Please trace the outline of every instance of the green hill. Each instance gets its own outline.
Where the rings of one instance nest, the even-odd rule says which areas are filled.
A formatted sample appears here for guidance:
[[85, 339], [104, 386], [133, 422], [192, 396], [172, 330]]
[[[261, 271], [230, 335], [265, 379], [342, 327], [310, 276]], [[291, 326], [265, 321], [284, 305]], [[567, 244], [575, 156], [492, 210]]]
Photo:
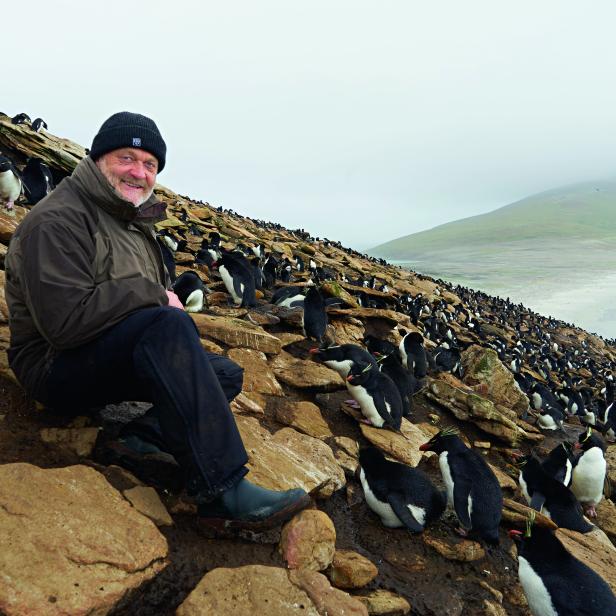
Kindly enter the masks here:
[[604, 181], [567, 186], [535, 195], [483, 215], [463, 219], [439, 226], [430, 230], [402, 237], [373, 248], [368, 253], [409, 267], [419, 272], [520, 301], [541, 313], [550, 314], [610, 337], [616, 336], [616, 310], [611, 308], [616, 292], [616, 181]]
[[552, 190], [535, 195], [485, 214], [463, 219], [442, 225], [426, 231], [405, 236], [377, 246], [370, 250], [370, 254], [390, 259], [413, 261], [418, 258], [423, 259], [427, 251], [432, 255], [445, 251], [449, 253], [465, 252], [482, 248], [497, 248], [503, 244], [516, 243], [565, 241], [570, 240], [609, 242], [616, 243], [616, 181], [577, 184]]

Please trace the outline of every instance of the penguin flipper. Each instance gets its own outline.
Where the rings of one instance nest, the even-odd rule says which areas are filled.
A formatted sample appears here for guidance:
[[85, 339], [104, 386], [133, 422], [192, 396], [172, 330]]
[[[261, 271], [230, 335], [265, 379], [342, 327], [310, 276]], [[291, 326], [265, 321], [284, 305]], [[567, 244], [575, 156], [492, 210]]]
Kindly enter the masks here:
[[535, 510], [540, 512], [542, 508], [545, 503], [546, 499], [545, 495], [537, 491], [535, 491], [532, 496], [530, 504], [531, 508], [535, 509]]
[[238, 297], [243, 298], [244, 285], [242, 283], [238, 276], [233, 276], [233, 285], [234, 291], [237, 296]]
[[415, 518], [406, 504], [403, 498], [398, 494], [392, 493], [387, 495], [387, 500], [396, 515], [405, 526], [413, 533], [419, 533], [423, 532], [424, 528]]
[[470, 514], [470, 499], [471, 485], [470, 481], [466, 481], [456, 477], [454, 485], [453, 503], [455, 512], [460, 524], [463, 528], [468, 530], [472, 529], [472, 524]]

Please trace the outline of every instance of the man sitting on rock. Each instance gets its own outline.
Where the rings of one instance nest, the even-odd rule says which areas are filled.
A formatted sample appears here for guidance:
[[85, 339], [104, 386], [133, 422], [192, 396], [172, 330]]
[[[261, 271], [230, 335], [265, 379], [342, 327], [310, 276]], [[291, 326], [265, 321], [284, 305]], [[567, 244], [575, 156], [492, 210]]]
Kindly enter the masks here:
[[156, 177], [166, 164], [166, 145], [154, 121], [136, 113], [120, 112], [105, 121], [93, 141], [90, 153], [61, 184], [27, 215], [14, 234], [6, 258], [6, 295], [10, 313], [11, 346], [8, 353], [10, 364], [21, 384], [34, 399], [61, 413], [70, 415], [114, 402], [136, 400], [154, 403], [145, 416], [125, 425], [118, 441], [109, 444], [110, 459], [158, 486], [171, 462], [183, 470], [188, 493], [197, 501], [199, 514], [214, 524], [242, 527], [271, 527], [309, 504], [309, 498], [302, 488], [280, 492], [260, 488], [245, 479], [247, 455], [228, 403], [242, 387], [242, 369], [229, 359], [203, 351], [196, 326], [172, 291], [152, 225], [165, 218], [165, 205], [157, 201], [153, 193]]

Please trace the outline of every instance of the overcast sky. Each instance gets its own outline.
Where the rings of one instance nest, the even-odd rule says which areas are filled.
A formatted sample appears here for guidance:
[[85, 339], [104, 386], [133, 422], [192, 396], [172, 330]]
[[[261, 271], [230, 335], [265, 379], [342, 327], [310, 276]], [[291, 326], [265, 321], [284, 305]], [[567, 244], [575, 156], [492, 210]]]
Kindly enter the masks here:
[[529, 195], [567, 183], [616, 176], [616, 58], [614, 36], [616, 4], [610, 1], [544, 0], [351, 1], [292, 0], [198, 1], [167, 0], [86, 2], [47, 0], [22, 3], [10, 20], [4, 15], [0, 45], [4, 58], [0, 110], [11, 115], [21, 112], [45, 118], [51, 132], [89, 146], [99, 126], [113, 112], [127, 110], [147, 114], [156, 121], [168, 145], [167, 166], [158, 181], [175, 191], [256, 217], [307, 230], [362, 250], [391, 239], [463, 217], [489, 211]]

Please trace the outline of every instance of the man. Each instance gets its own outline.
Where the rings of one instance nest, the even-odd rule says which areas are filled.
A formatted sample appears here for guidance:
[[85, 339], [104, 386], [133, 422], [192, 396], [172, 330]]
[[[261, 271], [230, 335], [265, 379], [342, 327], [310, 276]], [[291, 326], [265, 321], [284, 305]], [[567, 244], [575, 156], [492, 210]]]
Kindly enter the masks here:
[[33, 398], [66, 415], [124, 400], [152, 401], [154, 407], [143, 417], [128, 424], [110, 449], [116, 461], [156, 483], [171, 461], [185, 472], [187, 491], [197, 500], [199, 514], [213, 523], [241, 527], [270, 527], [309, 504], [308, 495], [301, 489], [279, 492], [262, 489], [245, 480], [247, 456], [228, 403], [241, 391], [242, 369], [229, 359], [204, 352], [193, 320], [184, 312], [176, 295], [167, 289], [168, 278], [153, 231], [153, 223], [165, 218], [165, 205], [156, 201], [152, 189], [166, 162], [166, 146], [155, 123], [145, 116], [121, 111], [105, 121], [93, 141], [89, 156], [82, 160], [71, 175], [29, 213], [15, 232], [6, 257], [6, 295], [10, 313], [11, 346], [8, 353], [10, 364], [21, 384]]

